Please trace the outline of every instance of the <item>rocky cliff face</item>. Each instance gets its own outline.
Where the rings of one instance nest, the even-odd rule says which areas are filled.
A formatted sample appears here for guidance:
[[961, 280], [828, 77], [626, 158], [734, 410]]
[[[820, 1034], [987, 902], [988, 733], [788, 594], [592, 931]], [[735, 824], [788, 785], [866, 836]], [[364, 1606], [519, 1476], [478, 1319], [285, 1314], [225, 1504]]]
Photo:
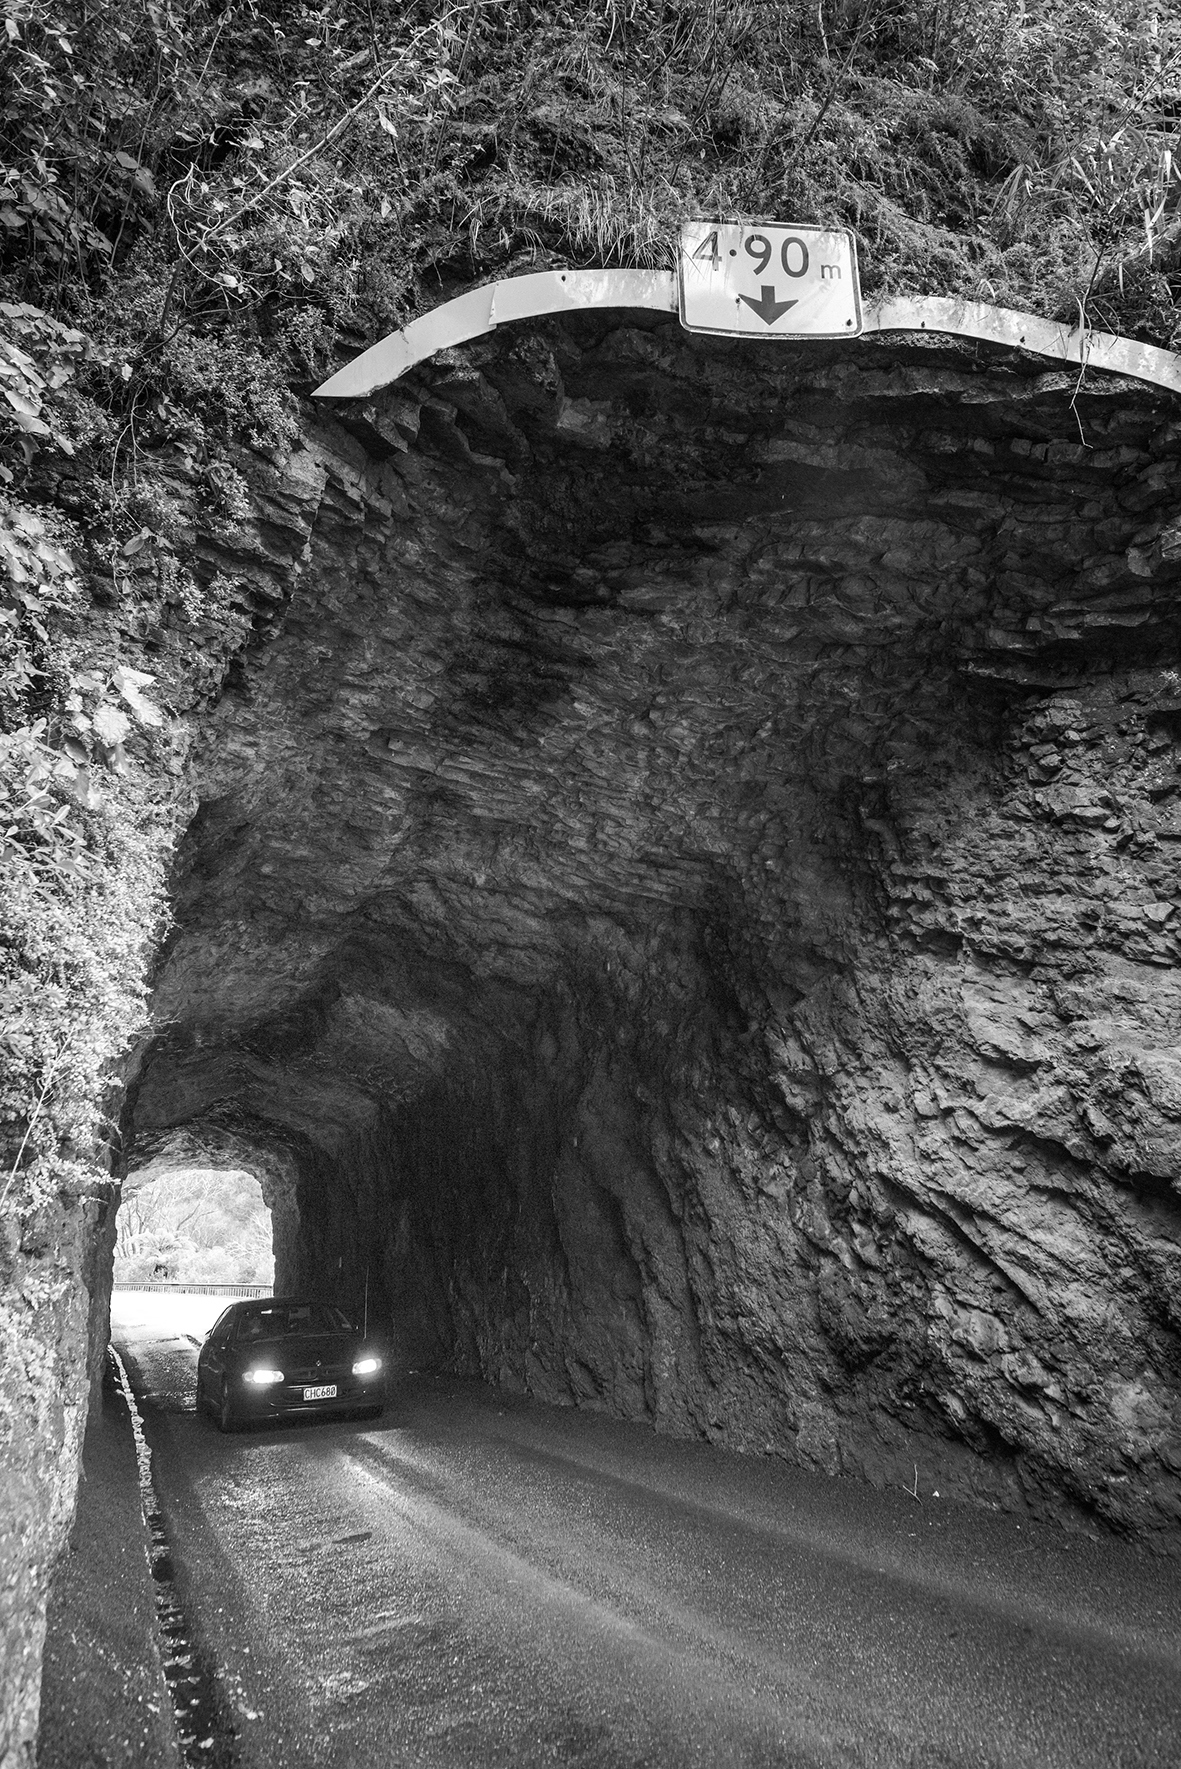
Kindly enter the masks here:
[[1164, 396], [934, 343], [760, 348], [685, 337], [671, 321], [599, 316], [499, 334], [443, 358], [369, 407], [330, 418], [268, 490], [258, 558], [229, 561], [248, 581], [302, 555], [294, 597], [209, 718], [155, 1009], [160, 1030], [129, 1094], [128, 1131], [141, 1158], [176, 1145], [253, 1156], [282, 1212], [280, 1279], [355, 1300], [367, 1269], [408, 1361], [436, 1357], [546, 1398], [593, 1405], [831, 1471], [1094, 1515], [1173, 1541], [1181, 1518], [1181, 691], [1177, 639], [1179, 421]]

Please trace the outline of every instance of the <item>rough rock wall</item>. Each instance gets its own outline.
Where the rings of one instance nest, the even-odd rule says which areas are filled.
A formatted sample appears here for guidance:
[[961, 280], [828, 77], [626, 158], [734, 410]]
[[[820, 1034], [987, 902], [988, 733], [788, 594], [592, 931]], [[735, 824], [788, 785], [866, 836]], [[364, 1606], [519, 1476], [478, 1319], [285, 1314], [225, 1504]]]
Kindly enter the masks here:
[[1177, 424], [1166, 400], [1114, 382], [1091, 387], [997, 354], [894, 345], [756, 351], [682, 336], [673, 324], [583, 320], [496, 336], [451, 355], [314, 442], [324, 479], [296, 601], [213, 715], [177, 888], [178, 929], [159, 980], [160, 1032], [129, 1102], [129, 1133], [146, 1152], [176, 1135], [232, 1135], [284, 1153], [300, 1222], [293, 1279], [357, 1301], [367, 1268], [410, 1361], [439, 1356], [498, 1381], [838, 1470], [1045, 1508], [1081, 1510], [1176, 1541], [1181, 1463], [1178, 871]]
[[100, 1300], [109, 1293], [109, 1253], [114, 1213], [106, 1203], [61, 1200], [48, 1203], [20, 1221], [10, 1214], [0, 1219], [0, 1323], [6, 1335], [2, 1366], [5, 1414], [0, 1477], [0, 1761], [4, 1769], [31, 1766], [39, 1706], [40, 1666], [45, 1624], [45, 1596], [53, 1560], [70, 1522], [86, 1412], [86, 1353], [91, 1289]]
[[[95, 1389], [108, 1341], [112, 1251], [118, 1193], [96, 1170], [94, 1188], [65, 1190], [32, 1205], [0, 1180], [6, 1205], [0, 1225], [0, 1769], [26, 1769], [35, 1759], [41, 1664], [49, 1577], [73, 1515], [88, 1397]], [[171, 473], [179, 510], [191, 522], [185, 541], [208, 579], [221, 570], [237, 585], [242, 631], [263, 637], [291, 594], [321, 488], [310, 452], [282, 464], [255, 453], [244, 462], [251, 477], [256, 517], [214, 534], [199, 532], [194, 488], [201, 468], [178, 450]], [[225, 642], [205, 644], [191, 630], [180, 642], [186, 649], [170, 679], [188, 683], [189, 705], [178, 705], [171, 762], [182, 792], [187, 731], [203, 710], [202, 698], [216, 694], [225, 666]], [[285, 1170], [277, 1153], [271, 1162], [280, 1211], [276, 1237], [288, 1248], [296, 1237]], [[20, 1166], [20, 1124], [8, 1127], [4, 1180]], [[80, 1137], [64, 1153], [79, 1161], [99, 1154]], [[96, 918], [96, 940], [106, 938], [101, 915]]]

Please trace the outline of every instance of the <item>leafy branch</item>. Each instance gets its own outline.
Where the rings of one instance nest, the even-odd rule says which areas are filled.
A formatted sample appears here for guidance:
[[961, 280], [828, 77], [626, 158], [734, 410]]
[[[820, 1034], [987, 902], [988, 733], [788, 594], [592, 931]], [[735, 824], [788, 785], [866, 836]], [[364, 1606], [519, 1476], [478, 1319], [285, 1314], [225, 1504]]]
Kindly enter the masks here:
[[73, 1040], [75, 1028], [67, 1027], [46, 1069], [29, 1117], [27, 1125], [0, 1197], [0, 1209], [4, 1208], [11, 1189], [19, 1174], [26, 1149], [40, 1120], [45, 1113], [46, 1105], [58, 1071]]
[[[206, 254], [214, 241], [227, 234], [251, 212], [260, 208], [269, 196], [292, 182], [300, 168], [319, 157], [372, 104], [397, 73], [405, 67], [428, 37], [441, 33], [446, 23], [466, 9], [461, 5], [453, 5], [429, 24], [418, 29], [365, 91], [318, 139], [223, 218], [198, 230], [196, 238], [187, 244], [176, 208], [176, 194], [183, 189], [190, 197], [196, 175], [192, 167], [168, 189], [166, 207], [181, 257], [168, 284], [159, 324], [161, 333], [167, 329], [183, 264], [201, 275], [197, 254]], [[489, 4], [497, 4], [499, 0], [485, 0]]]

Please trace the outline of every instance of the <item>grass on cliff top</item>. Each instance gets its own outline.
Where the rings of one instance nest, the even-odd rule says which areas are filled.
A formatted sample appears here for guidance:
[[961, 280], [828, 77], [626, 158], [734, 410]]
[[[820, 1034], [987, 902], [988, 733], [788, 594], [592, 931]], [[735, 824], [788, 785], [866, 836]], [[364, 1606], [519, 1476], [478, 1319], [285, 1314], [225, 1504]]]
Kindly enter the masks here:
[[2, 0], [8, 37], [0, 196], [3, 267], [11, 289], [75, 322], [125, 339], [140, 378], [171, 380], [199, 403], [205, 388], [189, 340], [238, 333], [304, 358], [322, 355], [336, 337], [367, 338], [475, 279], [534, 264], [669, 264], [679, 221], [695, 214], [842, 224], [857, 230], [868, 287], [972, 295], [1075, 320], [1083, 303], [1096, 321], [1167, 344], [1177, 333], [1181, 186], [1173, 162], [1181, 105], [1181, 32], [1176, 7], [1154, 0], [347, 0], [317, 6], [274, 0], [181, 4], [163, 0]]

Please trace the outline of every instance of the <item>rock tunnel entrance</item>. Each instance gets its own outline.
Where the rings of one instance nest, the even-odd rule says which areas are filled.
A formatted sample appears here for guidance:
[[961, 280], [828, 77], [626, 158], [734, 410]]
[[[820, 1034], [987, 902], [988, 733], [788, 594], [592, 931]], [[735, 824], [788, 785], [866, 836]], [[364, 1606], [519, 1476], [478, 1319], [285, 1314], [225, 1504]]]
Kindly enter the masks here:
[[1181, 789], [1176, 401], [988, 348], [894, 341], [760, 350], [687, 336], [662, 316], [585, 314], [447, 351], [386, 394], [312, 430], [286, 481], [267, 480], [258, 554], [218, 566], [296, 587], [209, 717], [155, 1004], [159, 1030], [128, 1090], [126, 1134], [135, 1164], [175, 1147], [238, 1149], [275, 1210], [276, 1282], [352, 1302], [367, 1270], [406, 1363], [437, 1360], [552, 1400], [592, 1405], [824, 1469], [908, 1482], [915, 1462], [955, 1490], [1018, 1505], [1079, 1506], [1152, 1530], [1176, 1525], [1181, 1461], [1179, 1232]]

